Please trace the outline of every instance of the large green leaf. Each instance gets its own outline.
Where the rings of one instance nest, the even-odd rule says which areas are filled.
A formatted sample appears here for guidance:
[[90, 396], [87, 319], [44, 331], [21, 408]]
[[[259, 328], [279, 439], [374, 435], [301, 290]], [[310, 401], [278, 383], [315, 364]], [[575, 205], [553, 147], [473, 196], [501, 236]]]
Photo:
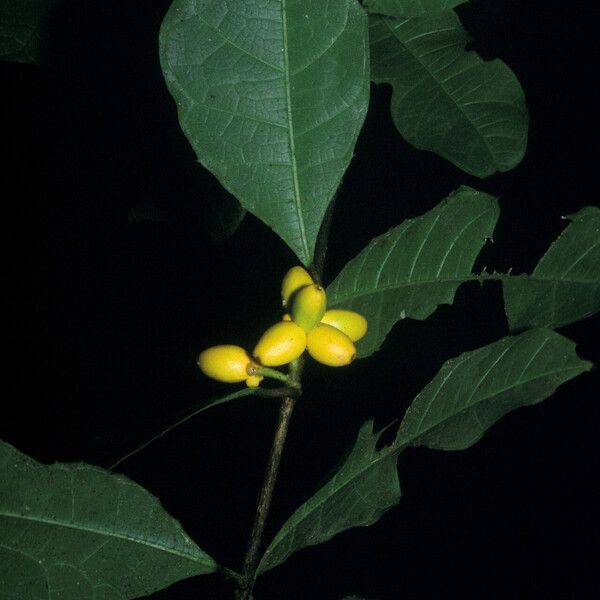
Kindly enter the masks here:
[[364, 0], [363, 5], [369, 13], [391, 16], [400, 18], [405, 17], [425, 17], [435, 15], [453, 8], [468, 1], [469, 0]]
[[372, 63], [372, 78], [376, 83], [389, 82], [394, 88], [391, 103], [391, 110], [394, 123], [403, 137], [415, 147], [435, 152], [470, 174], [482, 177], [513, 168], [523, 157], [527, 142], [528, 120], [523, 91], [516, 77], [504, 63], [498, 60], [485, 62], [474, 52], [468, 52], [463, 48], [471, 40], [454, 12], [448, 11], [437, 16], [425, 18], [398, 19], [377, 15], [371, 15], [369, 28]]
[[454, 450], [466, 448], [475, 443], [492, 424], [507, 413], [520, 407], [537, 403], [551, 395], [558, 386], [590, 368], [592, 363], [578, 359], [573, 342], [550, 330], [533, 330], [514, 337], [507, 337], [489, 345], [447, 361], [435, 377], [415, 399], [407, 411], [393, 443], [378, 450], [374, 449], [381, 434], [372, 433], [372, 422], [365, 423], [349, 456], [331, 480], [294, 513], [283, 526], [267, 549], [259, 567], [259, 573], [279, 565], [293, 553], [307, 546], [326, 541], [336, 534], [352, 527], [372, 524], [387, 510], [398, 502], [400, 495], [396, 466], [397, 455], [406, 447], [424, 445], [434, 449]]
[[404, 221], [401, 225], [376, 238], [356, 257], [348, 263], [327, 289], [329, 306], [355, 310], [367, 318], [369, 325], [367, 335], [357, 345], [358, 354], [364, 357], [377, 350], [393, 325], [402, 318], [425, 319], [442, 303], [452, 303], [457, 288], [472, 275], [471, 271], [475, 260], [486, 239], [491, 238], [499, 213], [498, 205], [494, 197], [463, 186], [432, 210], [420, 217]]
[[354, 447], [338, 471], [330, 481], [290, 517], [266, 550], [258, 567], [257, 574], [264, 572], [284, 562], [291, 554], [304, 547], [321, 543], [328, 540], [340, 532], [352, 527], [370, 525], [377, 521], [383, 513], [400, 500], [400, 490], [396, 468], [396, 459], [387, 448], [379, 451], [374, 448], [381, 434], [373, 434], [373, 423], [369, 420], [361, 429]]
[[578, 358], [573, 342], [551, 330], [537, 329], [514, 336], [508, 336], [492, 344], [464, 354], [446, 362], [436, 376], [419, 394], [408, 409], [400, 426], [395, 446], [426, 446], [433, 449], [456, 450], [467, 448], [479, 440], [489, 427], [507, 413], [519, 407], [538, 403], [551, 395], [559, 385], [590, 369], [592, 364]]
[[17, 62], [38, 63], [41, 59], [44, 47], [47, 41], [47, 23], [50, 12], [58, 0], [0, 0], [0, 60]]
[[178, 522], [165, 512], [157, 498], [127, 478], [83, 463], [42, 465], [4, 442], [0, 443], [0, 598], [46, 600], [124, 600], [147, 595], [186, 577], [214, 572], [218, 565], [188, 537]]
[[572, 222], [552, 245], [537, 265], [531, 276], [509, 277], [504, 278], [504, 294], [506, 314], [512, 330], [537, 327], [559, 327], [589, 316], [600, 310], [600, 208], [590, 206], [569, 217]]
[[166, 82], [177, 104], [181, 126], [202, 164], [214, 173], [225, 187], [239, 199], [240, 203], [274, 229], [307, 266], [312, 260], [316, 237], [326, 210], [349, 163], [368, 106], [369, 72], [367, 18], [356, 0], [324, 0], [320, 2], [301, 0], [265, 0], [259, 3], [245, 0], [175, 0], [164, 20], [160, 35], [160, 56]]

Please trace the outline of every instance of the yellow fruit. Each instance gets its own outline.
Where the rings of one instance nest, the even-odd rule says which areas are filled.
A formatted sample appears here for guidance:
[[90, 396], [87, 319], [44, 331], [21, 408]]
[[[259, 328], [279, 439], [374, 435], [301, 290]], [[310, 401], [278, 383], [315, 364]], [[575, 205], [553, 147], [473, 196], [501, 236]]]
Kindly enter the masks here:
[[306, 335], [304, 330], [296, 324], [290, 321], [281, 321], [267, 329], [258, 342], [254, 350], [253, 354], [260, 363], [265, 366], [279, 366], [290, 362], [301, 355], [306, 346]]
[[242, 382], [248, 378], [247, 368], [252, 361], [246, 351], [241, 347], [234, 345], [217, 345], [209, 348], [200, 353], [197, 363], [204, 374], [219, 381], [230, 383]]
[[253, 375], [252, 376], [248, 376], [246, 379], [246, 386], [250, 388], [254, 388], [258, 387], [260, 383], [264, 378], [265, 377]]
[[320, 362], [326, 365], [334, 367], [344, 366], [350, 364], [356, 356], [356, 350], [351, 340], [340, 330], [330, 325], [324, 324], [319, 324], [307, 333], [307, 350], [311, 357]]
[[320, 322], [324, 324], [330, 325], [338, 329], [347, 335], [352, 342], [356, 342], [366, 334], [368, 326], [367, 319], [358, 313], [349, 310], [339, 309], [334, 309], [326, 311]]
[[303, 286], [313, 284], [313, 280], [307, 271], [303, 268], [299, 266], [295, 266], [290, 269], [283, 278], [281, 290], [282, 302], [283, 306], [285, 307], [289, 301], [291, 296]]
[[285, 313], [282, 318], [283, 321], [287, 321], [288, 322], [292, 320], [292, 319], [289, 313]]
[[326, 308], [326, 294], [324, 289], [320, 285], [313, 284], [302, 287], [294, 294], [291, 304], [291, 316], [293, 321], [302, 327], [305, 331], [309, 331], [319, 323], [325, 312]]

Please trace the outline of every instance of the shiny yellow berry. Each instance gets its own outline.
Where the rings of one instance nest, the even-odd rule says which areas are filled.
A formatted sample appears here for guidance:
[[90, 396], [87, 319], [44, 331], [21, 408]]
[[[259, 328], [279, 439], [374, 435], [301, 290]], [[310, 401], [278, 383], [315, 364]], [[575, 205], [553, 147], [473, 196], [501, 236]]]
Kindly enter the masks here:
[[332, 309], [326, 311], [321, 321], [321, 323], [330, 325], [338, 329], [347, 335], [353, 343], [358, 341], [366, 334], [368, 326], [367, 319], [358, 313], [349, 310], [339, 309]]
[[217, 345], [209, 348], [201, 352], [197, 360], [198, 365], [204, 374], [219, 381], [230, 383], [242, 382], [248, 378], [247, 368], [252, 362], [250, 357], [244, 349], [235, 345]]
[[299, 289], [294, 295], [291, 302], [291, 316], [293, 321], [302, 327], [305, 331], [309, 331], [319, 323], [325, 312], [326, 308], [326, 292], [321, 286], [314, 284], [307, 285]]
[[300, 356], [305, 349], [306, 345], [306, 333], [302, 328], [293, 322], [289, 321], [281, 321], [267, 329], [258, 342], [254, 350], [253, 354], [260, 363], [265, 366], [278, 366], [286, 364]]
[[288, 322], [292, 320], [292, 319], [289, 313], [285, 313], [282, 318], [283, 321], [287, 321]]
[[324, 324], [319, 324], [307, 333], [307, 350], [311, 357], [320, 362], [326, 365], [334, 367], [344, 366], [350, 364], [356, 356], [356, 350], [351, 340], [340, 330], [330, 325]]
[[304, 286], [313, 284], [313, 280], [307, 271], [303, 268], [299, 266], [295, 266], [290, 269], [283, 278], [281, 289], [282, 303], [284, 307], [288, 304], [290, 297], [302, 287]]
[[261, 376], [251, 375], [246, 378], [246, 386], [250, 388], [254, 388], [258, 387], [261, 382], [261, 381], [265, 378]]

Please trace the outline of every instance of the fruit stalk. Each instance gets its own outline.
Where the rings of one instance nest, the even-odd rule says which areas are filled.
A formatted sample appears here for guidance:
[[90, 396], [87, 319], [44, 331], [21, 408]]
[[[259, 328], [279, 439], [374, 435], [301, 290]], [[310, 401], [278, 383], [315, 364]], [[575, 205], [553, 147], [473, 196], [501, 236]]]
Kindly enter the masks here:
[[264, 367], [260, 365], [256, 365], [249, 367], [248, 372], [254, 375], [265, 377], [273, 379], [280, 381], [285, 384], [289, 384], [289, 376], [282, 372], [268, 367]]

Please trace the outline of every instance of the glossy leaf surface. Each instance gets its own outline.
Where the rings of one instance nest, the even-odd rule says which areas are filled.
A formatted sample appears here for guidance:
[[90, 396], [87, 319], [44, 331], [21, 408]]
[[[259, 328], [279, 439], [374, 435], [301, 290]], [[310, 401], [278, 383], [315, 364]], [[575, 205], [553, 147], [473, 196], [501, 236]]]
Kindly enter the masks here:
[[485, 62], [474, 52], [464, 50], [470, 39], [454, 11], [448, 11], [434, 17], [403, 19], [371, 15], [369, 28], [372, 65], [372, 79], [377, 83], [390, 83], [393, 87], [391, 110], [394, 123], [403, 137], [417, 148], [437, 153], [468, 173], [480, 177], [488, 176], [497, 171], [506, 171], [517, 165], [523, 157], [527, 145], [528, 118], [523, 91], [516, 77], [506, 64], [498, 60]]
[[0, 444], [0, 597], [47, 600], [106, 600], [138, 598], [166, 587], [183, 578], [214, 572], [218, 565], [188, 537], [178, 522], [165, 512], [157, 498], [129, 479], [83, 463], [45, 465], [35, 461], [4, 442]]
[[372, 524], [387, 510], [399, 502], [400, 494], [396, 465], [398, 454], [408, 446], [425, 446], [436, 449], [453, 450], [464, 449], [474, 444], [493, 423], [512, 410], [537, 403], [551, 395], [558, 386], [590, 368], [592, 364], [577, 357], [574, 343], [551, 330], [533, 330], [514, 337], [506, 337], [496, 342], [447, 361], [435, 377], [415, 399], [407, 411], [393, 443], [378, 450], [374, 449], [380, 435], [372, 433], [372, 422], [365, 423], [350, 454], [330, 481], [298, 509], [283, 526], [267, 549], [258, 570], [263, 572], [282, 563], [293, 553], [310, 545], [320, 543], [349, 528]]
[[369, 327], [366, 336], [356, 344], [359, 356], [367, 356], [379, 348], [392, 326], [402, 318], [425, 319], [442, 303], [451, 304], [457, 289], [470, 276], [474, 262], [486, 240], [492, 236], [499, 212], [496, 200], [492, 197], [467, 187], [462, 187], [425, 215], [404, 221], [401, 225], [376, 238], [357, 256], [349, 262], [327, 289], [329, 307], [354, 310], [367, 318]]
[[401, 18], [404, 17], [425, 17], [435, 15], [448, 10], [466, 2], [468, 0], [365, 0], [363, 5], [367, 11], [374, 14], [378, 14]]
[[600, 310], [600, 209], [590, 206], [569, 217], [571, 223], [551, 246], [542, 258], [530, 276], [506, 277], [503, 282], [505, 307], [509, 325], [512, 330], [545, 326], [550, 327], [560, 327], [594, 314]]
[[367, 110], [369, 89], [367, 16], [355, 0], [175, 0], [163, 22], [160, 37], [160, 56], [166, 82], [177, 104], [181, 126], [199, 159], [246, 208], [275, 230], [306, 265], [311, 263], [317, 234], [327, 208], [351, 159], [354, 146]]

